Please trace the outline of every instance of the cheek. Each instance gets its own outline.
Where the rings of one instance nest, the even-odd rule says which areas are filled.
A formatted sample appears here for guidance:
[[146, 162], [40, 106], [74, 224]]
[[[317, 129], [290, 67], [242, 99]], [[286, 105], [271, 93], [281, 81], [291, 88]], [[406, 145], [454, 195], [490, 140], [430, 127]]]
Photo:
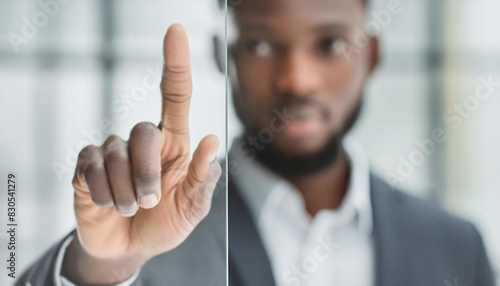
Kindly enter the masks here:
[[241, 63], [242, 68], [238, 68], [238, 72], [241, 94], [244, 95], [243, 101], [258, 114], [262, 114], [272, 108], [273, 101], [272, 88], [271, 82], [272, 78], [271, 69], [264, 66], [266, 65], [258, 65], [250, 63]]
[[342, 60], [346, 62], [329, 68], [325, 74], [325, 80], [328, 84], [328, 90], [327, 94], [331, 97], [329, 101], [330, 103], [329, 107], [331, 116], [331, 122], [333, 130], [338, 130], [345, 124], [347, 119], [356, 107], [360, 99], [362, 86], [364, 81], [364, 74], [363, 67], [355, 62], [347, 63], [343, 58]]
[[238, 106], [240, 117], [245, 125], [257, 128], [265, 127], [269, 124], [272, 110], [276, 103], [273, 101], [275, 97], [272, 96], [272, 86], [270, 80], [272, 75], [269, 71], [269, 69], [263, 69], [261, 66], [250, 63], [246, 63], [240, 62], [236, 67], [237, 71], [238, 85], [232, 87], [239, 91], [235, 93], [234, 103]]

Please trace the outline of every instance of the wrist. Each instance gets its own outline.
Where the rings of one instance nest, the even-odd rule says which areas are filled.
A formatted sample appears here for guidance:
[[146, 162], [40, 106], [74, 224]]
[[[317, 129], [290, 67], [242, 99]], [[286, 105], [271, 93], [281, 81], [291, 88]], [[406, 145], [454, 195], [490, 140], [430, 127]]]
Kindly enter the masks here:
[[74, 283], [88, 285], [101, 285], [118, 284], [130, 278], [142, 268], [142, 266], [152, 257], [138, 254], [125, 254], [120, 257], [109, 259], [96, 258], [85, 251], [77, 237], [75, 237], [68, 247], [64, 256], [61, 273], [61, 275], [65, 277]]

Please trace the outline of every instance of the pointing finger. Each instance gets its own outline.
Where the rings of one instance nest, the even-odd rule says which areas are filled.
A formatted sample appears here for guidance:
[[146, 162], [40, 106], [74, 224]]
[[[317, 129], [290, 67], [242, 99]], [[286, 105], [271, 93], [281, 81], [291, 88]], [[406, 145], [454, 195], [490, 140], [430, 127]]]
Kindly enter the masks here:
[[164, 67], [162, 80], [160, 85], [163, 100], [162, 103], [162, 131], [184, 135], [188, 135], [188, 120], [190, 100], [192, 90], [192, 86], [189, 51], [188, 41], [185, 29], [180, 24], [173, 24], [168, 30], [164, 39]]

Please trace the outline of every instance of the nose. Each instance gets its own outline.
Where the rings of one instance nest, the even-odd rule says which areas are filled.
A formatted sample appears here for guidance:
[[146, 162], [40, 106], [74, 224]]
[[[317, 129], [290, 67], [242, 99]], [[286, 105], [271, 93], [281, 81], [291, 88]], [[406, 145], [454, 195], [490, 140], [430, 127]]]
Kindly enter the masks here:
[[280, 93], [289, 93], [298, 96], [304, 96], [312, 94], [317, 89], [321, 82], [321, 78], [318, 71], [319, 67], [316, 61], [304, 51], [296, 50], [294, 51], [290, 51], [285, 55], [282, 56], [278, 71], [276, 82], [276, 87]]

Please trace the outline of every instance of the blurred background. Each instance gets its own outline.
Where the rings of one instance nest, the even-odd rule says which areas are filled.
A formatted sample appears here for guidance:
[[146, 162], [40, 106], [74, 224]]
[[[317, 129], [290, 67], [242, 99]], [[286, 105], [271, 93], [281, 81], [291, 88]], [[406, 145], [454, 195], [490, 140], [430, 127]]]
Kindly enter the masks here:
[[[482, 235], [499, 284], [500, 285], [500, 160], [500, 88], [500, 39], [497, 32], [500, 27], [500, 1], [494, 0], [471, 1], [435, 0], [416, 1], [412, 0], [401, 0], [403, 11], [394, 16], [388, 25], [381, 30], [382, 50], [382, 64], [367, 89], [365, 112], [354, 132], [367, 152], [374, 171], [398, 188], [435, 201], [453, 213], [474, 223]], [[388, 0], [373, 0], [369, 19], [373, 21], [375, 13], [387, 8]], [[487, 87], [484, 82], [497, 82], [496, 88]], [[491, 94], [483, 99], [483, 94]]]
[[[438, 203], [451, 212], [474, 223], [480, 230], [500, 284], [500, 157], [500, 85], [490, 90], [483, 83], [489, 81], [500, 82], [500, 37], [498, 33], [500, 26], [500, 0], [466, 1], [446, 0], [398, 0], [400, 13], [386, 17], [391, 0], [371, 0], [366, 24], [367, 32], [375, 31], [380, 36], [382, 59], [381, 64], [366, 88], [364, 110], [361, 117], [352, 133], [364, 148], [370, 160], [372, 170], [395, 187]], [[228, 120], [230, 138], [242, 131], [232, 111]], [[480, 97], [489, 93], [489, 98]], [[228, 26], [229, 35], [232, 26]]]
[[[225, 15], [212, 0], [89, 1], [67, 0], [20, 1], [0, 0], [0, 112], [1, 116], [0, 181], [1, 185], [0, 206], [0, 257], [7, 258], [6, 235], [6, 197], [7, 173], [14, 170], [18, 176], [17, 200], [18, 240], [17, 275], [21, 274], [33, 261], [75, 227], [71, 181], [78, 152], [88, 144], [101, 144], [109, 134], [117, 134], [126, 140], [132, 127], [142, 121], [159, 122], [161, 111], [159, 80], [161, 76], [163, 37], [169, 25], [177, 22], [184, 25], [189, 36], [194, 87], [190, 113], [191, 145], [193, 151], [204, 135], [217, 134], [221, 142], [219, 151], [222, 158], [225, 148], [225, 77], [217, 69], [213, 59], [212, 35], [225, 32]], [[12, 279], [7, 277], [7, 269], [2, 265], [0, 272], [0, 285], [11, 285]], [[43, 3], [57, 3], [48, 7]]]

